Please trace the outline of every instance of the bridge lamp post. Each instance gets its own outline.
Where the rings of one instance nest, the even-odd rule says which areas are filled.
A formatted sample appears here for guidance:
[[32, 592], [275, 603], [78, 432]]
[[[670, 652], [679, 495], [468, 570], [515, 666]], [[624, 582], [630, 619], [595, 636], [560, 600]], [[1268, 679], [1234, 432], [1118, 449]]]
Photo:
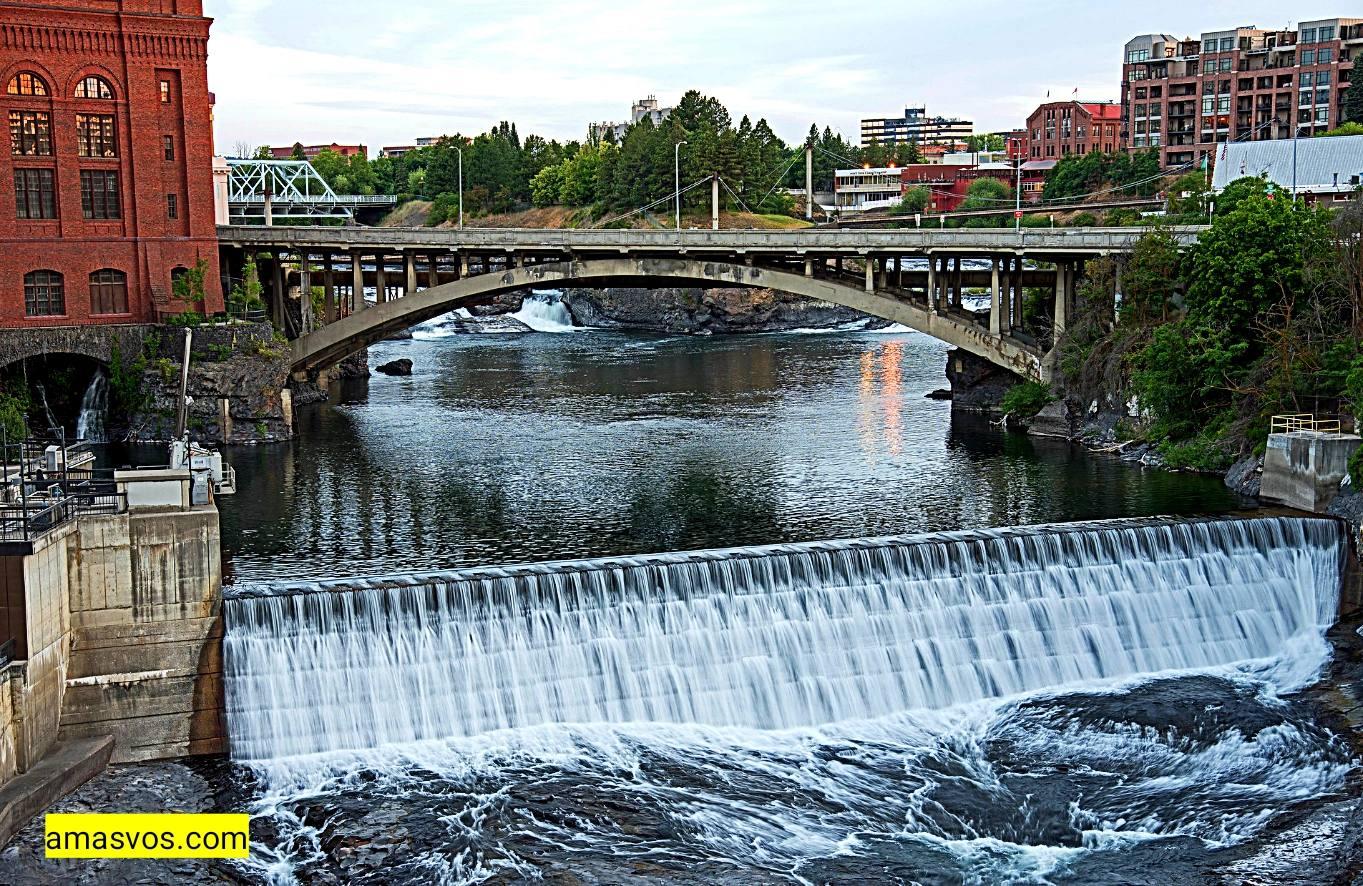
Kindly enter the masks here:
[[675, 187], [676, 219], [676, 229], [679, 234], [680, 231], [680, 199], [681, 195], [679, 157], [680, 147], [688, 143], [684, 140], [677, 143], [674, 147], [674, 165]]

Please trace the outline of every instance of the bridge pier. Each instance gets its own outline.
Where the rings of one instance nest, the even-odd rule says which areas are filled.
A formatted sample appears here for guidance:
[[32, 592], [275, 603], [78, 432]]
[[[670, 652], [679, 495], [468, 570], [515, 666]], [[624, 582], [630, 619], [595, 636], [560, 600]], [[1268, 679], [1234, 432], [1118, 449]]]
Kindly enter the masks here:
[[364, 289], [364, 280], [361, 253], [357, 250], [352, 250], [350, 254], [352, 279], [351, 284], [351, 295], [350, 314], [364, 309], [365, 303], [363, 295]]
[[404, 281], [404, 289], [403, 293], [404, 297], [412, 295], [416, 293], [418, 284], [415, 255], [412, 251], [404, 251], [404, 268], [405, 272]]
[[1023, 315], [1025, 291], [1023, 286], [1022, 267], [1022, 258], [1018, 255], [1009, 256], [1009, 267], [1011, 319], [1010, 324], [1012, 330], [1020, 330], [1023, 326]]
[[322, 254], [325, 263], [324, 274], [324, 323], [335, 323], [338, 318], [338, 302], [334, 276], [334, 257], [329, 251]]
[[950, 307], [957, 311], [961, 311], [963, 307], [962, 266], [962, 259], [958, 256], [952, 259], [952, 279], [951, 300]]
[[382, 252], [378, 252], [375, 257], [376, 273], [376, 304], [380, 305], [386, 303], [388, 299], [386, 275], [386, 255]]
[[428, 273], [427, 288], [434, 288], [439, 285], [439, 253], [431, 253], [427, 255], [428, 265]]
[[872, 293], [876, 292], [875, 269], [875, 260], [873, 256], [867, 255], [865, 259], [865, 292]]
[[1006, 290], [1002, 284], [1001, 264], [1003, 260], [996, 256], [991, 258], [991, 294], [990, 333], [997, 336], [1005, 335], [1010, 331], [1011, 321], [1011, 313], [1006, 294]]
[[285, 329], [284, 320], [285, 298], [284, 277], [281, 253], [277, 250], [272, 253], [272, 277], [271, 281], [272, 299], [272, 318], [276, 328], [281, 330]]
[[929, 254], [928, 259], [927, 286], [925, 294], [926, 298], [926, 304], [930, 312], [935, 314], [939, 312], [936, 294], [937, 286], [937, 275], [936, 271], [938, 262], [938, 257]]

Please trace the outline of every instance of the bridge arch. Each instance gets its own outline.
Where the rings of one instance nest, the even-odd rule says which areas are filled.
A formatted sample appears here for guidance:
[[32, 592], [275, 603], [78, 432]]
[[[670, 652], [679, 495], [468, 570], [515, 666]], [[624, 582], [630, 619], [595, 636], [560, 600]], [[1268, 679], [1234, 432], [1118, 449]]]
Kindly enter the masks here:
[[299, 338], [293, 343], [292, 366], [295, 372], [311, 373], [337, 364], [346, 357], [397, 332], [463, 306], [487, 300], [500, 293], [522, 289], [699, 286], [769, 289], [837, 304], [923, 332], [1030, 379], [1044, 379], [1043, 354], [1011, 337], [994, 335], [978, 325], [937, 313], [886, 292], [871, 292], [838, 279], [814, 277], [766, 267], [686, 258], [623, 257], [537, 264], [464, 278], [361, 310]]

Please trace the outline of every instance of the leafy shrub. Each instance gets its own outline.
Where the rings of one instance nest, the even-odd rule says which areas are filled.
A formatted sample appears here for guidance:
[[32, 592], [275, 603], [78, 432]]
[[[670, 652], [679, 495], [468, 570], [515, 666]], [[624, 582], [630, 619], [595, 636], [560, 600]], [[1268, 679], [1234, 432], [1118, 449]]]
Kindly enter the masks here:
[[1034, 416], [1055, 399], [1048, 386], [1039, 382], [1027, 381], [1013, 387], [1003, 397], [1000, 406], [1005, 415], [1026, 418]]

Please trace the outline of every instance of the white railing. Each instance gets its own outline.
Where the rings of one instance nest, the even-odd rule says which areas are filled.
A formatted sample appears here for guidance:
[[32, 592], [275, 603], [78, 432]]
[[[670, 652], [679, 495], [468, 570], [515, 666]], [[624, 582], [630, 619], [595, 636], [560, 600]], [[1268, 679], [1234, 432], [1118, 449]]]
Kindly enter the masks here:
[[1343, 436], [1340, 418], [1323, 418], [1310, 414], [1282, 414], [1272, 416], [1270, 434], [1311, 433], [1335, 438]]

